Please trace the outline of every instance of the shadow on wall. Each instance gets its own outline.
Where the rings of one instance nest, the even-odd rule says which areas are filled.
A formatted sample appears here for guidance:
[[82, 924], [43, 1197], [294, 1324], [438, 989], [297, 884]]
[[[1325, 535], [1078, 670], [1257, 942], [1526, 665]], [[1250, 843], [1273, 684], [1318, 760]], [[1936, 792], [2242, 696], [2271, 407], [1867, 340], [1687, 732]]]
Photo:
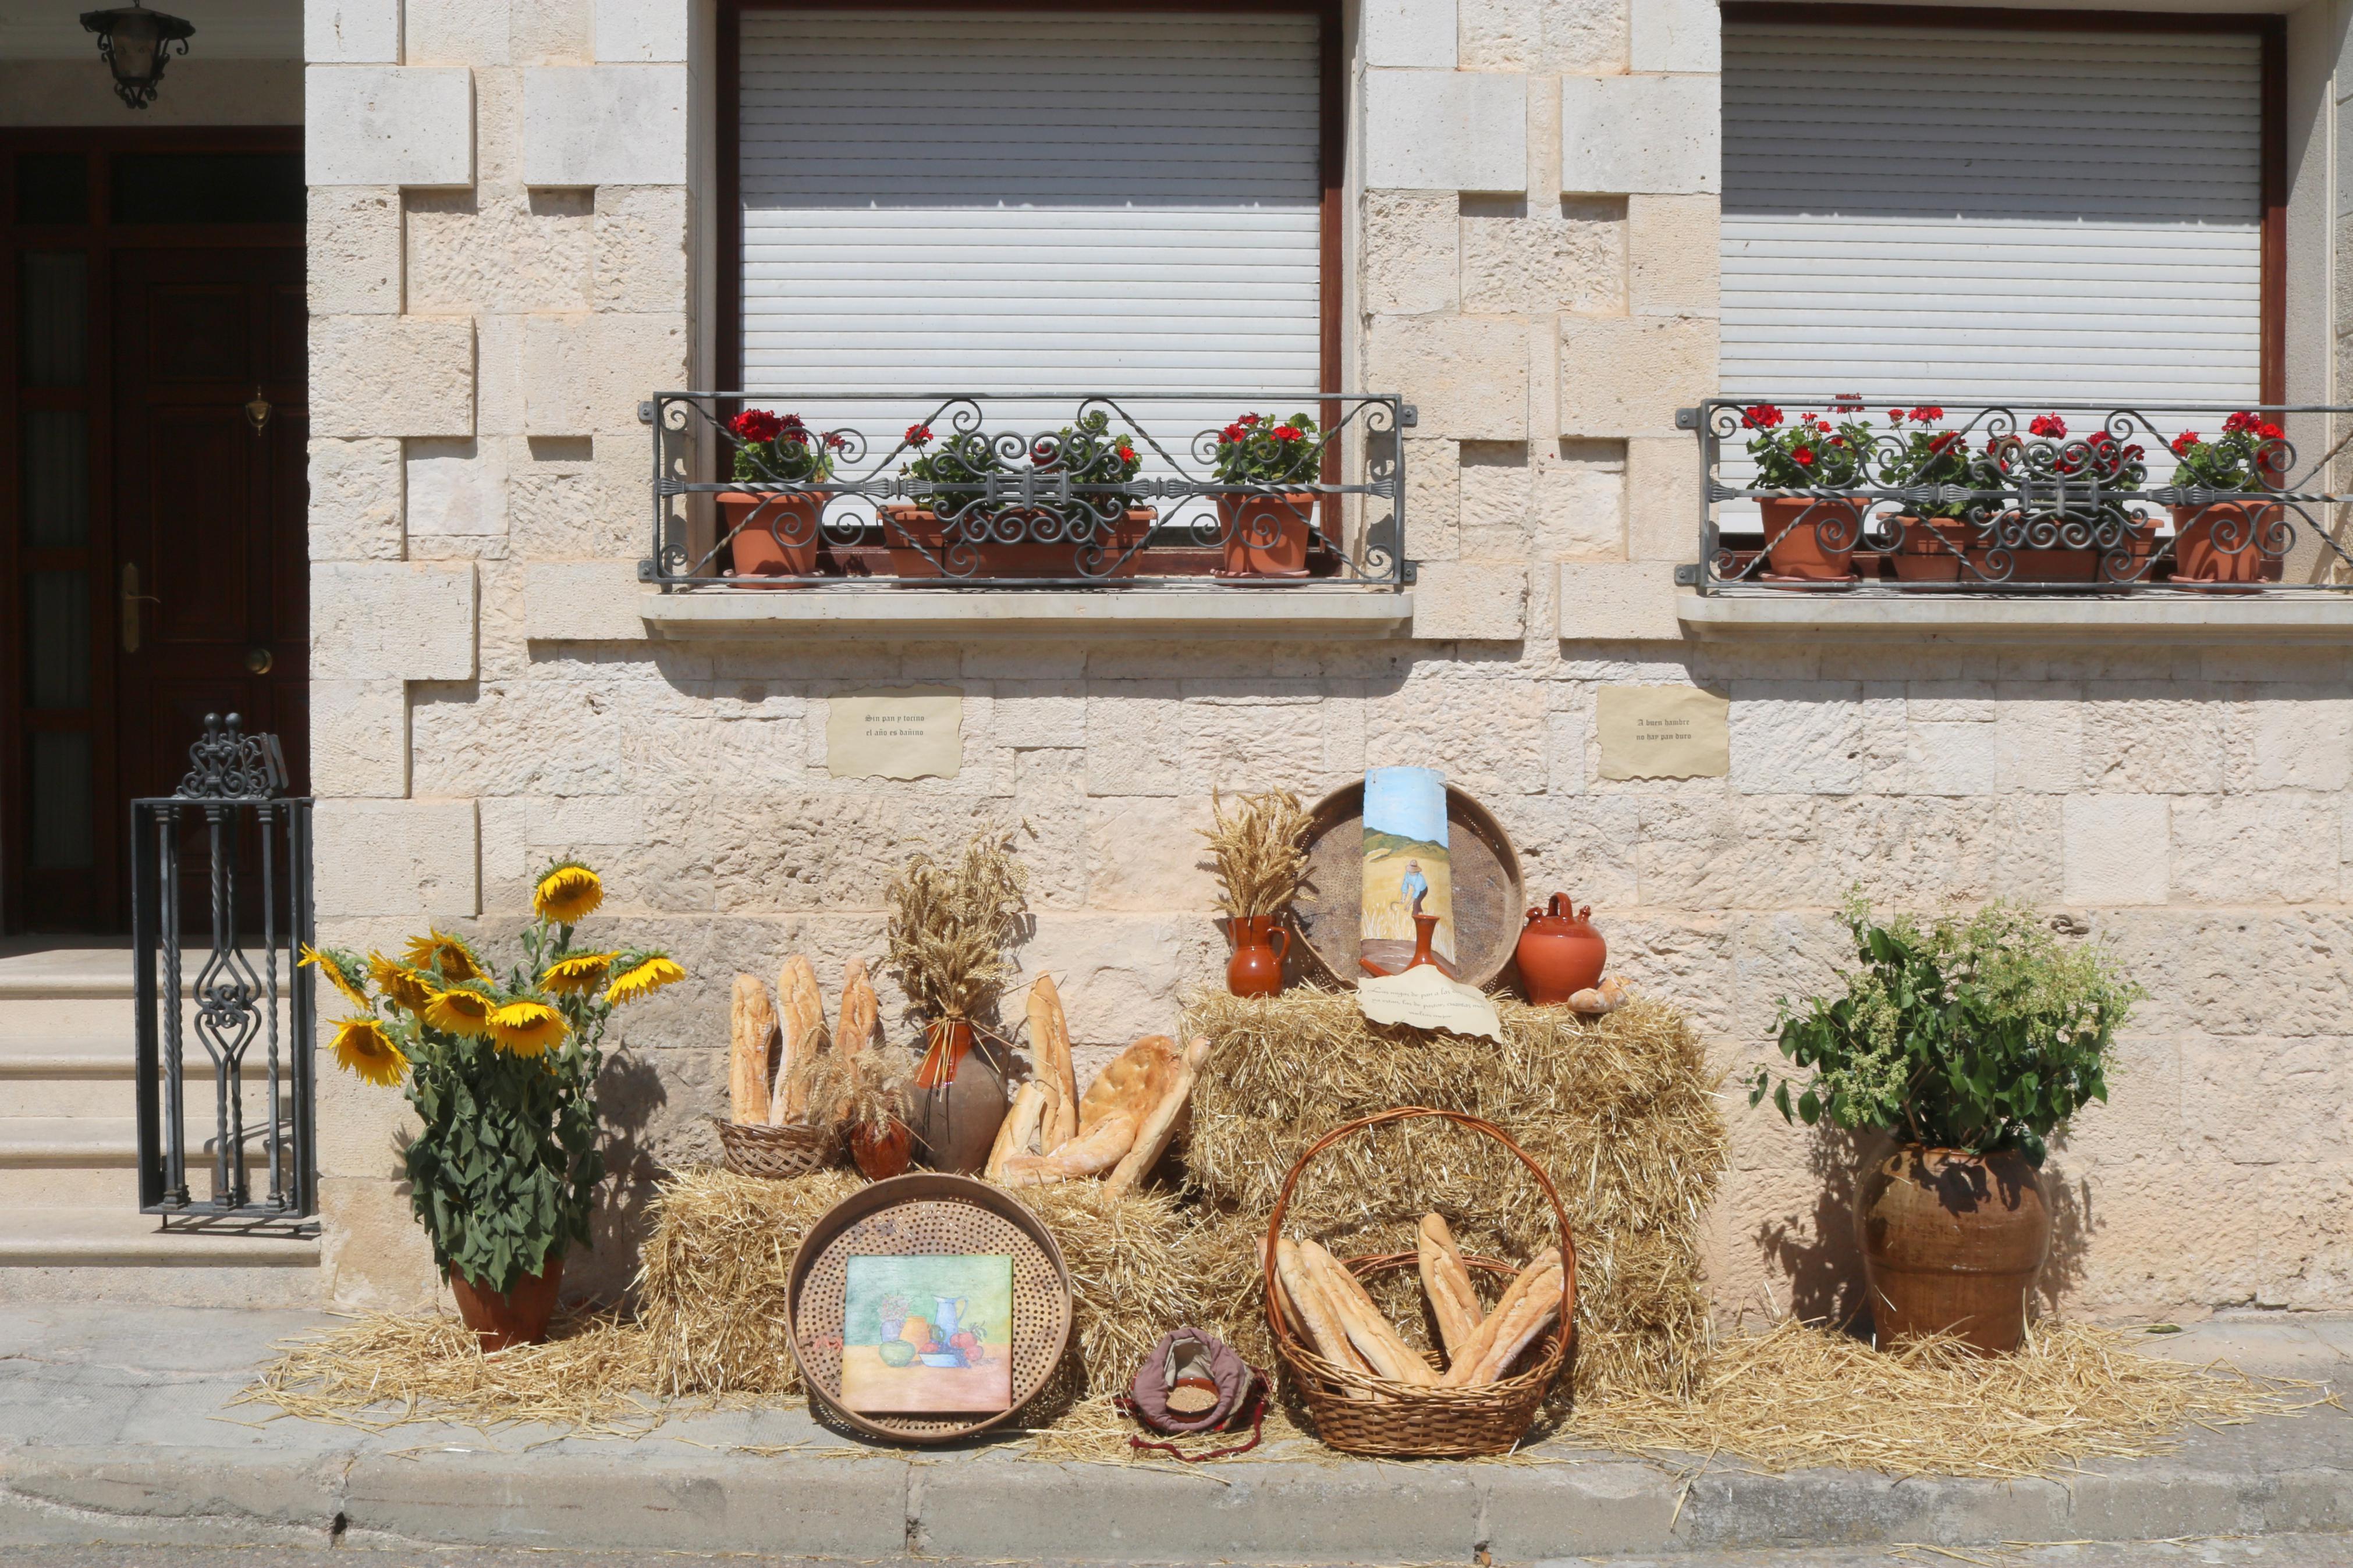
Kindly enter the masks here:
[[2052, 1218], [2052, 1233], [2048, 1258], [2030, 1303], [2034, 1316], [2046, 1319], [2060, 1316], [2063, 1303], [2085, 1279], [2092, 1236], [2097, 1227], [2089, 1177], [2082, 1176], [2070, 1180], [2058, 1162], [2059, 1150], [2054, 1148], [2052, 1160], [2042, 1172], [2044, 1198]]
[[568, 1258], [565, 1298], [617, 1304], [627, 1292], [651, 1227], [649, 1209], [664, 1167], [647, 1145], [647, 1131], [669, 1097], [659, 1070], [650, 1060], [624, 1045], [608, 1056], [597, 1080], [596, 1095], [603, 1128], [607, 1173], [590, 1219], [590, 1248], [575, 1247]]
[[1826, 1127], [1817, 1129], [1808, 1142], [1808, 1168], [1819, 1184], [1810, 1219], [1776, 1218], [1760, 1223], [1755, 1237], [1769, 1270], [1777, 1268], [1788, 1279], [1789, 1313], [1801, 1321], [1831, 1325], [1860, 1335], [1869, 1332], [1864, 1282], [1852, 1214], [1855, 1175], [1865, 1157], [1883, 1151], [1890, 1142], [1879, 1134], [1859, 1135]]

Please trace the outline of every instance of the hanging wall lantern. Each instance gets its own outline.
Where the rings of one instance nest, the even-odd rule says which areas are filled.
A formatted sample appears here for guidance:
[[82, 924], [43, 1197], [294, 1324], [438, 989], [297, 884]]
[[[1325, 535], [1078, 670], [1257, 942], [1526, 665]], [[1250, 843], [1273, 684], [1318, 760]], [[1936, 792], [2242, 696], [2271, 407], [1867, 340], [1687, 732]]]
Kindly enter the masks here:
[[119, 97], [132, 109], [144, 109], [153, 101], [172, 45], [177, 43], [179, 54], [186, 55], [195, 27], [185, 19], [147, 10], [135, 0], [132, 6], [83, 13], [79, 18], [85, 29], [97, 35], [99, 51], [111, 67]]

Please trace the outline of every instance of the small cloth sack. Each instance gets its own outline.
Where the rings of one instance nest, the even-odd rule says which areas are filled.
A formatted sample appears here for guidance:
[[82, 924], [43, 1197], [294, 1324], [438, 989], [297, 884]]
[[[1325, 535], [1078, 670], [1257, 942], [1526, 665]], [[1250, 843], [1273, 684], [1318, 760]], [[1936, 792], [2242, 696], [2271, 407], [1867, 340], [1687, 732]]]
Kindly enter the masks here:
[[1162, 1337], [1144, 1359], [1131, 1387], [1132, 1407], [1138, 1420], [1154, 1430], [1173, 1435], [1204, 1433], [1229, 1425], [1242, 1411], [1259, 1377], [1234, 1350], [1208, 1331], [1183, 1326]]

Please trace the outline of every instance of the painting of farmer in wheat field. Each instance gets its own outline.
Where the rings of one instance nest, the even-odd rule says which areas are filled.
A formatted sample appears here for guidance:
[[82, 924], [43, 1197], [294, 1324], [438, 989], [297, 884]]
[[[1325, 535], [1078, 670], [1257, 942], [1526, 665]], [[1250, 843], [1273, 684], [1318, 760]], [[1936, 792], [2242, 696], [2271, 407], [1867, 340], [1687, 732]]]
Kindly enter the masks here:
[[1417, 918], [1434, 924], [1430, 943], [1431, 960], [1451, 977], [1455, 976], [1456, 940], [1444, 776], [1436, 770], [1412, 767], [1384, 767], [1368, 770], [1365, 789], [1360, 954], [1368, 973], [1394, 973], [1409, 966], [1417, 947]]

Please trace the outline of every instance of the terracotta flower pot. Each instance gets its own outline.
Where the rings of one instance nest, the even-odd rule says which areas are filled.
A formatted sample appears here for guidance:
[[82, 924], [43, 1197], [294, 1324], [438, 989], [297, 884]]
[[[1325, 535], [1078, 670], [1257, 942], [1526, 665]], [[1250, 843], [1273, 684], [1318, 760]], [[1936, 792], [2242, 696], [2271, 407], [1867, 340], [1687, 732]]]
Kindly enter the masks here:
[[1962, 567], [1971, 531], [1966, 520], [1902, 516], [1895, 520], [1901, 526], [1902, 541], [1890, 561], [1896, 579], [1907, 581], [1957, 581], [1963, 576]]
[[[962, 562], [949, 562], [949, 553], [959, 542], [929, 508], [887, 504], [881, 508], [884, 541], [892, 573], [904, 578], [934, 578], [965, 573], [943, 573], [941, 563], [960, 566]], [[972, 578], [1082, 578], [1077, 559], [1081, 545], [1075, 537], [1054, 543], [977, 540], [969, 545], [978, 559]], [[1094, 539], [1105, 559], [1095, 563], [1111, 579], [1135, 576], [1141, 554], [1139, 548], [1158, 519], [1155, 508], [1130, 507], [1117, 523], [1097, 531]]]
[[[2000, 544], [2002, 531], [2018, 525], [2016, 513], [1998, 519], [1988, 532], [1976, 538], [1968, 548], [1968, 558], [1976, 570], [1972, 581], [1995, 581], [2019, 584], [2090, 582], [2097, 580], [2101, 552], [2094, 548], [2035, 548]], [[2007, 549], [2011, 563], [2007, 577], [1996, 577], [1989, 558], [1999, 549]]]
[[1234, 949], [1226, 973], [1229, 993], [1237, 996], [1264, 996], [1277, 994], [1282, 990], [1283, 965], [1290, 948], [1290, 935], [1279, 915], [1232, 918], [1228, 924]]
[[[731, 563], [738, 579], [808, 577], [816, 573], [820, 538], [819, 524], [824, 497], [817, 493], [766, 494], [726, 490], [716, 497], [724, 530], [734, 531], [729, 543]], [[789, 580], [761, 584], [779, 588], [804, 585]]]
[[1876, 1333], [1880, 1343], [1949, 1331], [1983, 1353], [2009, 1353], [2023, 1342], [2029, 1298], [2049, 1251], [2052, 1223], [2036, 1169], [2021, 1152], [2008, 1151], [1980, 1155], [1905, 1143], [1866, 1163], [1856, 1184], [1854, 1214]]
[[2250, 584], [2283, 580], [2284, 557], [2263, 552], [2264, 536], [2282, 521], [2283, 508], [2275, 504], [2218, 502], [2203, 507], [2177, 507], [2171, 510], [2176, 529], [2174, 579], [2177, 583], [2214, 583]]
[[1854, 546], [1862, 532], [1861, 503], [1850, 505], [1837, 499], [1780, 498], [1762, 500], [1768, 571], [1776, 576], [1808, 581], [1840, 581], [1852, 579]]
[[500, 1292], [475, 1286], [453, 1265], [446, 1271], [464, 1325], [475, 1332], [484, 1352], [496, 1352], [516, 1344], [533, 1344], [545, 1342], [564, 1268], [565, 1251], [560, 1244], [536, 1274], [521, 1276], [510, 1291]]
[[913, 1160], [913, 1131], [904, 1122], [894, 1121], [889, 1128], [879, 1132], [865, 1123], [853, 1128], [847, 1139], [852, 1157], [860, 1172], [871, 1181], [885, 1180], [905, 1173]]
[[1590, 921], [1590, 905], [1579, 911], [1567, 893], [1555, 893], [1546, 908], [1529, 908], [1514, 955], [1529, 1001], [1538, 1005], [1560, 1005], [1577, 991], [1598, 985], [1604, 973], [1608, 944]]
[[962, 1019], [941, 1019], [932, 1024], [930, 1043], [917, 1072], [911, 1124], [917, 1155], [933, 1170], [971, 1174], [985, 1169], [996, 1135], [1010, 1105], [1005, 1076], [990, 1052], [975, 1048], [972, 1026]]
[[1303, 491], [1268, 495], [1241, 492], [1225, 492], [1216, 498], [1224, 560], [1219, 576], [1300, 578], [1308, 575], [1306, 561], [1317, 495]]

